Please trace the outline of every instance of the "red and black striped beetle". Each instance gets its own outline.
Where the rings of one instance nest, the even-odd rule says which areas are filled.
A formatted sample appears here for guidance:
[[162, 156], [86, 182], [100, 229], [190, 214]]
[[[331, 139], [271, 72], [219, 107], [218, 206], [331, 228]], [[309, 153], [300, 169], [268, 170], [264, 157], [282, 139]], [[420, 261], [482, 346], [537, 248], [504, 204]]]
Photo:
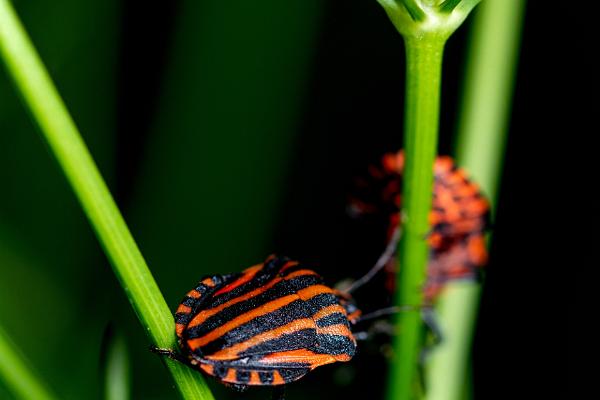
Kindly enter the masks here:
[[252, 386], [278, 386], [297, 380], [316, 367], [338, 361], [349, 361], [356, 353], [356, 341], [350, 328], [359, 318], [361, 314], [348, 295], [326, 286], [318, 274], [304, 265], [286, 258], [272, 255], [264, 263], [253, 266], [239, 273], [207, 276], [184, 297], [175, 314], [176, 330], [181, 353], [176, 353], [171, 350], [154, 349], [214, 377], [222, 383], [241, 388]]
[[[437, 156], [434, 163], [433, 199], [432, 210], [429, 217], [431, 226], [431, 230], [427, 238], [430, 248], [430, 255], [424, 292], [426, 302], [433, 302], [449, 280], [472, 280], [477, 278], [481, 269], [487, 262], [487, 250], [485, 242], [485, 234], [489, 224], [489, 203], [475, 182], [469, 179], [465, 170], [457, 166], [450, 156]], [[352, 216], [381, 216], [388, 221], [388, 242], [400, 223], [400, 218], [402, 177], [404, 169], [404, 152], [401, 150], [395, 153], [388, 153], [383, 156], [379, 165], [371, 165], [366, 175], [356, 179], [354, 190], [349, 200], [349, 211]], [[394, 291], [396, 263], [393, 259], [388, 267], [388, 290]]]

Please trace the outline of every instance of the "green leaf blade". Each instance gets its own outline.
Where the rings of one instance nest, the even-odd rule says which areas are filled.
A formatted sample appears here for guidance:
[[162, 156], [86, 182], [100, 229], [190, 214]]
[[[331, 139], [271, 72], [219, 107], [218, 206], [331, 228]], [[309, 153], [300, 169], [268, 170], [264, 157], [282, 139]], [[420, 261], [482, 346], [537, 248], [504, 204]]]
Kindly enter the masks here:
[[[112, 267], [147, 334], [158, 347], [175, 347], [173, 318], [161, 293], [86, 146], [77, 128], [13, 8], [8, 0], [0, 0], [0, 53], [19, 92], [71, 185], [97, 236], [111, 262]], [[200, 373], [193, 371], [182, 371], [186, 367], [167, 362], [170, 372], [185, 399], [213, 399]]]

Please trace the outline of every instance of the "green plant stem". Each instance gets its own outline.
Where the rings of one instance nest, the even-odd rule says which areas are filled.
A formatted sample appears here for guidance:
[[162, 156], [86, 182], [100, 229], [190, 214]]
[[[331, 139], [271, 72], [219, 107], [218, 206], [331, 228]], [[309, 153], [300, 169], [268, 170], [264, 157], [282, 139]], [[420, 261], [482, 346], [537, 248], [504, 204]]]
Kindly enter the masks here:
[[456, 157], [458, 162], [469, 171], [471, 176], [481, 187], [491, 201], [493, 210], [496, 202], [508, 129], [516, 69], [526, 0], [486, 0], [479, 11], [473, 27], [472, 39], [469, 51], [456, 147]]
[[[468, 170], [472, 178], [479, 184], [490, 200], [493, 212], [495, 208], [510, 117], [509, 113], [513, 89], [525, 0], [486, 0], [481, 6], [474, 24], [469, 52], [457, 144], [457, 163]], [[450, 283], [439, 297], [437, 304], [438, 322], [445, 340], [433, 350], [430, 360], [426, 367], [427, 400], [457, 400], [463, 398], [468, 377], [470, 352], [481, 290], [480, 284]]]
[[5, 382], [7, 387], [13, 394], [15, 398], [27, 400], [52, 400], [56, 398], [47, 387], [28, 367], [23, 359], [19, 354], [11, 340], [0, 326], [0, 378]]
[[[405, 153], [405, 164], [403, 190], [402, 228], [403, 234], [399, 246], [399, 260], [398, 289], [395, 304], [420, 306], [423, 302], [423, 291], [429, 250], [426, 238], [429, 228], [429, 215], [432, 203], [433, 167], [437, 146], [441, 73], [441, 67], [445, 37], [436, 35], [426, 35], [420, 38], [405, 38], [405, 44], [407, 65], [406, 76], [406, 97], [404, 145]], [[395, 359], [392, 365], [388, 399], [409, 399], [415, 397], [415, 381], [419, 355], [422, 344], [422, 322], [420, 313], [416, 311], [398, 314], [396, 324], [397, 334], [394, 339]]]
[[[442, 59], [445, 42], [462, 23], [480, 0], [443, 1], [413, 0], [378, 0], [399, 32], [404, 38], [407, 68], [406, 78], [404, 150], [405, 160], [402, 194], [403, 204], [400, 217], [403, 233], [398, 252], [400, 270], [398, 277], [395, 304], [401, 306], [412, 305], [418, 307], [423, 304], [423, 294], [429, 250], [426, 238], [430, 228], [429, 222], [433, 193], [433, 166], [437, 148], [439, 117]], [[391, 366], [388, 388], [388, 398], [405, 400], [422, 397], [416, 380], [423, 337], [423, 327], [420, 313], [416, 312], [399, 313], [396, 319], [396, 335], [394, 339], [394, 351], [395, 359]]]
[[[53, 153], [57, 159], [92, 225], [131, 304], [150, 339], [159, 347], [175, 347], [173, 318], [167, 305], [94, 162], [65, 106], [16, 14], [8, 0], [0, 0], [0, 52], [9, 73]], [[165, 361], [185, 399], [213, 399], [212, 395], [199, 373], [171, 360]]]

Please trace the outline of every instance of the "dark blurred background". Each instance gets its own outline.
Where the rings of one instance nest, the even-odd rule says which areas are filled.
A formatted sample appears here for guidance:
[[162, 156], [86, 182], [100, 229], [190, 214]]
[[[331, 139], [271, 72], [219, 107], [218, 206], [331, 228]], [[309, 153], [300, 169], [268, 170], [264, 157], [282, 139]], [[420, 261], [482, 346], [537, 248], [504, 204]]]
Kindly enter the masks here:
[[[384, 233], [377, 225], [349, 219], [344, 210], [352, 179], [383, 153], [401, 148], [404, 67], [403, 42], [375, 0], [196, 1], [182, 0], [158, 3], [106, 0], [14, 1], [16, 8], [46, 64], [126, 218], [171, 309], [203, 274], [237, 271], [262, 261], [270, 252], [285, 254], [314, 265], [332, 284], [344, 278], [359, 277], [381, 252]], [[134, 399], [177, 398], [169, 377], [157, 357], [147, 351], [148, 343], [71, 191], [3, 71], [0, 78], [0, 322], [34, 366], [60, 396], [67, 399], [101, 398], [100, 366], [102, 334], [110, 322], [126, 335], [132, 362]], [[571, 217], [561, 206], [566, 191], [560, 183], [567, 178], [555, 137], [567, 137], [573, 128], [571, 82], [562, 75], [573, 75], [567, 49], [575, 45], [557, 32], [555, 11], [542, 1], [528, 1], [505, 166], [489, 265], [475, 342], [473, 371], [475, 399], [536, 398], [543, 393], [558, 395], [567, 361], [563, 344], [575, 329], [557, 285], [574, 262], [555, 268], [561, 236], [547, 228], [549, 221]], [[374, 399], [382, 398], [385, 374], [384, 337], [365, 345], [352, 363], [323, 367], [290, 387], [289, 399], [354, 398], [364, 392]], [[469, 29], [468, 22], [448, 41], [444, 69], [440, 153], [451, 154]], [[388, 301], [377, 281], [356, 296], [363, 310], [381, 307]], [[268, 394], [260, 389], [240, 396], [209, 380], [217, 398], [266, 398]], [[0, 382], [0, 399], [10, 397]]]

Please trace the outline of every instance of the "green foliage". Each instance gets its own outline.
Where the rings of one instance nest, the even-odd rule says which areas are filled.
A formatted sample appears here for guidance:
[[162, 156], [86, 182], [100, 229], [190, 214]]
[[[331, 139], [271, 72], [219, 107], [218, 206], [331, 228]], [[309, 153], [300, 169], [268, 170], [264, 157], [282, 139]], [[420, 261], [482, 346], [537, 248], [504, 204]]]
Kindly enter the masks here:
[[[110, 260], [115, 272], [149, 337], [160, 347], [175, 347], [172, 316], [128, 229], [75, 125], [20, 22], [7, 0], [0, 0], [0, 53], [13, 80], [78, 198]], [[171, 361], [166, 362], [184, 398], [207, 399], [213, 398], [200, 374], [192, 374], [186, 367]]]
[[[48, 156], [47, 146], [36, 136], [31, 120], [5, 73], [4, 64], [0, 56], [0, 322], [11, 334], [37, 371], [66, 398], [89, 398], [90, 388], [99, 386], [97, 364], [101, 335], [112, 299], [121, 300], [108, 291], [97, 290], [85, 292], [92, 281], [95, 288], [107, 286], [114, 278], [108, 268], [104, 271], [104, 257], [81, 209], [52, 157]], [[114, 182], [115, 88], [117, 41], [117, 0], [64, 0], [58, 1], [30, 0], [14, 2], [37, 47], [79, 126], [84, 131], [85, 139], [109, 183]], [[43, 340], [32, 326], [43, 327]], [[92, 294], [94, 302], [91, 306], [85, 302]], [[77, 349], [65, 356], [65, 349]], [[40, 313], [40, 304], [44, 304], [44, 311]]]
[[52, 400], [56, 398], [46, 386], [33, 372], [30, 368], [23, 360], [23, 358], [16, 348], [15, 344], [11, 341], [0, 326], [0, 379], [4, 381], [15, 397], [24, 400]]

